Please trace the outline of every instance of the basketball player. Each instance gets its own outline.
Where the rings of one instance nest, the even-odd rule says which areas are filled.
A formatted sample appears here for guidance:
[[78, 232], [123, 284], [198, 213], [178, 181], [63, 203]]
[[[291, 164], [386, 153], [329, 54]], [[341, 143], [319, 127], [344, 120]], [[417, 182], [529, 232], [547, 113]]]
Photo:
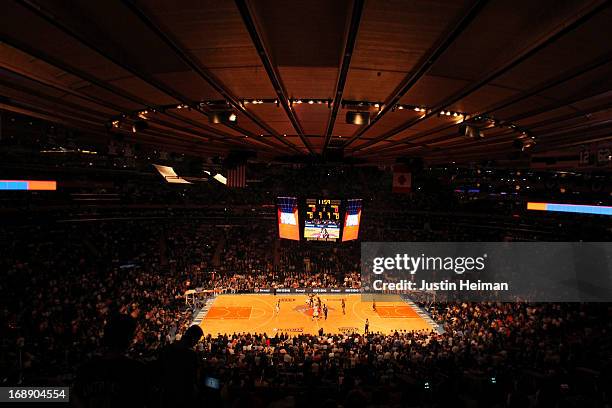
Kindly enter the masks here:
[[376, 311], [376, 303], [374, 299], [373, 300], [372, 305], [372, 309], [375, 313]]
[[275, 315], [278, 316], [280, 312], [280, 300], [278, 300], [275, 307]]
[[313, 310], [313, 320], [318, 320], [319, 314], [319, 308], [317, 307], [316, 306]]
[[324, 305], [323, 307], [323, 311], [325, 320], [327, 320], [328, 314], [328, 309], [327, 305]]
[[370, 319], [366, 318], [365, 323], [365, 333], [366, 335], [369, 334], [369, 320]]
[[342, 297], [341, 302], [342, 312], [344, 316], [345, 314], [345, 307], [346, 309], [345, 299], [343, 298]]

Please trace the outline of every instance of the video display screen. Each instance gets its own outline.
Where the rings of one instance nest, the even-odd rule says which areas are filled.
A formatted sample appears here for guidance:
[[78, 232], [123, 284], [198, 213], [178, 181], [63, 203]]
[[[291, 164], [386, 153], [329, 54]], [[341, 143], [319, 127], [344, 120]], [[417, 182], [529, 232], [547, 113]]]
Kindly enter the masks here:
[[300, 241], [298, 209], [298, 202], [296, 197], [277, 197], [277, 214], [278, 220], [279, 238], [294, 240]]
[[340, 229], [341, 225], [340, 216], [340, 200], [324, 199], [306, 199], [306, 213], [304, 229], [304, 237], [306, 240], [327, 241], [336, 241], [340, 239]]
[[344, 218], [344, 227], [342, 237], [342, 241], [356, 240], [358, 238], [361, 215], [362, 207], [362, 199], [351, 199], [346, 201], [346, 210]]

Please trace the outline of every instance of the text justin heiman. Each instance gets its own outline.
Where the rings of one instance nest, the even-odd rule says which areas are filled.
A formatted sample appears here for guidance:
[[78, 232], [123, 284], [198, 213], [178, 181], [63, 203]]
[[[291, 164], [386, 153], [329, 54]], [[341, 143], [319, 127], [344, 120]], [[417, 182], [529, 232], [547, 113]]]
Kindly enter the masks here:
[[383, 291], [427, 290], [446, 291], [479, 291], [486, 290], [505, 291], [509, 290], [509, 286], [507, 282], [483, 282], [480, 280], [475, 281], [465, 280], [461, 280], [458, 282], [451, 282], [447, 280], [432, 282], [421, 280], [420, 287], [416, 282], [405, 280], [401, 280], [398, 282], [384, 282], [381, 280], [375, 280], [373, 283], [373, 289]]

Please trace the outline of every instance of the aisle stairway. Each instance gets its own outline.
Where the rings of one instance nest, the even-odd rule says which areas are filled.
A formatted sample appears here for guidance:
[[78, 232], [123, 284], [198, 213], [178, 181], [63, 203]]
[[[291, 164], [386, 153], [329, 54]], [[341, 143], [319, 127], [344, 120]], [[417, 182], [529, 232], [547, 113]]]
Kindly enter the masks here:
[[403, 301], [407, 303], [417, 314], [431, 326], [433, 330], [434, 330], [439, 334], [443, 334], [444, 330], [442, 326], [437, 324], [426, 311], [413, 302], [409, 297], [405, 296], [401, 296]]
[[214, 297], [212, 298], [208, 298], [203, 308], [199, 310], [195, 316], [193, 322], [192, 320], [192, 325], [200, 325], [202, 321], [206, 316], [211, 307], [214, 302], [215, 298]]

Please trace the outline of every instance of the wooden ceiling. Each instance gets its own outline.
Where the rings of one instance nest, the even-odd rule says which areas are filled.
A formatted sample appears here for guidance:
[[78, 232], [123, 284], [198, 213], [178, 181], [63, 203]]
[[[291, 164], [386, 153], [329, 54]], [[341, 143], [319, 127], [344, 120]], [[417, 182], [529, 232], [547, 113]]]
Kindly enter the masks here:
[[[432, 162], [481, 160], [517, 154], [513, 141], [524, 132], [537, 140], [533, 153], [612, 138], [612, 1], [508, 0], [287, 0], [142, 0], [70, 2], [59, 0], [6, 0], [0, 18], [0, 109], [29, 114], [106, 136], [110, 122], [120, 120], [110, 131], [125, 133], [130, 140], [198, 154], [244, 149], [255, 150], [263, 160], [283, 155], [319, 155], [331, 148], [344, 148], [344, 154], [377, 163], [393, 162], [399, 156], [421, 157]], [[237, 115], [237, 123], [210, 124], [207, 114], [221, 103]], [[474, 122], [484, 132], [481, 140], [468, 140], [457, 132], [461, 121], [473, 122], [480, 115], [491, 120]], [[368, 126], [345, 124], [347, 110], [368, 110], [372, 120]], [[139, 112], [145, 111], [149, 129], [133, 134], [130, 129]], [[450, 110], [465, 116], [439, 114]]]

